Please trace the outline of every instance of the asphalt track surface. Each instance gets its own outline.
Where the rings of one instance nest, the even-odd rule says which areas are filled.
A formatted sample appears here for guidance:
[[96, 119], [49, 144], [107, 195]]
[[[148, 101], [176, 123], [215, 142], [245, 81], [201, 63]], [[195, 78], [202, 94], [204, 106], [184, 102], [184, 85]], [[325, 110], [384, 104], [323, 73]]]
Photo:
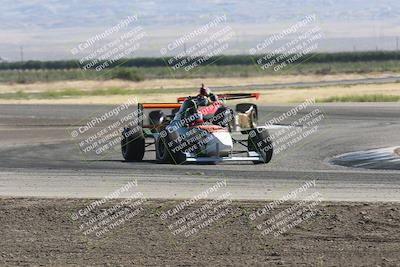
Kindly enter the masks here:
[[[345, 153], [363, 150], [391, 147], [400, 144], [400, 105], [387, 103], [380, 104], [329, 104], [309, 107], [281, 123], [288, 124], [317, 108], [323, 112], [324, 118], [320, 123], [317, 131], [292, 147], [274, 156], [270, 164], [262, 165], [254, 165], [250, 163], [227, 163], [212, 165], [176, 165], [156, 164], [154, 152], [147, 152], [142, 163], [124, 163], [118, 147], [104, 157], [82, 155], [77, 146], [78, 140], [71, 138], [70, 133], [91, 116], [112, 109], [114, 106], [72, 105], [0, 105], [0, 196], [73, 197], [81, 198], [102, 197], [116, 190], [130, 181], [137, 180], [139, 189], [149, 198], [190, 198], [221, 180], [226, 180], [227, 184], [226, 190], [230, 192], [234, 199], [276, 199], [302, 185], [305, 181], [316, 180], [316, 187], [309, 190], [319, 191], [325, 200], [340, 201], [400, 201], [400, 171], [344, 167], [331, 164], [332, 158]], [[259, 107], [260, 121], [266, 121], [291, 109], [293, 106], [274, 105]]]

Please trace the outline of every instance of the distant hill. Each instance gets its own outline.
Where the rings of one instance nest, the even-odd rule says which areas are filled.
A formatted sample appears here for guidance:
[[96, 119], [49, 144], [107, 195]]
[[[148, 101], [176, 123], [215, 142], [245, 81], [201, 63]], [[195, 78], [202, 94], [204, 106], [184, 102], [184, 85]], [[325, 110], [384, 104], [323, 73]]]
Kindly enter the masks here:
[[367, 1], [363, 0], [264, 0], [243, 1], [205, 0], [152, 0], [87, 1], [69, 0], [2, 0], [0, 7], [1, 20], [0, 27], [0, 55], [11, 60], [19, 60], [19, 45], [23, 45], [27, 59], [58, 59], [71, 58], [69, 51], [76, 44], [114, 24], [124, 17], [135, 14], [139, 16], [139, 22], [150, 34], [142, 56], [158, 56], [159, 45], [207, 22], [217, 15], [226, 14], [229, 23], [238, 33], [228, 53], [242, 53], [269, 34], [276, 32], [306, 16], [315, 13], [318, 18], [317, 22], [325, 32], [327, 41], [322, 43], [321, 49], [329, 51], [336, 50], [349, 50], [359, 47], [364, 50], [374, 48], [376, 42], [381, 47], [393, 48], [393, 37], [400, 32], [400, 2], [396, 0]]

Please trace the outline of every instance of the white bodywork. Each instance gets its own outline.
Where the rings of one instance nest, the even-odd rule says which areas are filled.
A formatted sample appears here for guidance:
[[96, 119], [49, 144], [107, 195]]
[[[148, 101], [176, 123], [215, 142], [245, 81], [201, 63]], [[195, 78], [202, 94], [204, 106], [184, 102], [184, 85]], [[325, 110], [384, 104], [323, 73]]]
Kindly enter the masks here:
[[205, 144], [205, 153], [209, 156], [221, 157], [230, 155], [232, 153], [233, 147], [233, 143], [232, 138], [229, 132], [225, 132], [222, 131], [218, 132], [209, 133], [208, 138], [209, 141]]

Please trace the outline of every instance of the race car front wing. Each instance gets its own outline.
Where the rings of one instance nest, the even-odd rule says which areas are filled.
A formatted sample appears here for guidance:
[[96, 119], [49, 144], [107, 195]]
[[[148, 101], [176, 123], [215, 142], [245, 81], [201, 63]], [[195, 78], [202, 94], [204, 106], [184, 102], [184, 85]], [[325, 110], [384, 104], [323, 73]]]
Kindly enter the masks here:
[[236, 156], [220, 157], [214, 156], [216, 157], [197, 157], [190, 153], [185, 153], [186, 155], [186, 162], [195, 162], [199, 163], [204, 162], [204, 163], [209, 162], [222, 162], [243, 161], [263, 162], [263, 159], [257, 152], [253, 151], [248, 151], [246, 156]]

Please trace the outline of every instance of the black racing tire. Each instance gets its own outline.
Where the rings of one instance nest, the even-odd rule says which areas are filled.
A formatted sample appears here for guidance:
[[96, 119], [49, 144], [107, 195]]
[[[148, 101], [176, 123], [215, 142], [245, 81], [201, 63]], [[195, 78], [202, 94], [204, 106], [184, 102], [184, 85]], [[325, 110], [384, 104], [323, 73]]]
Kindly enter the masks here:
[[168, 147], [166, 139], [160, 136], [160, 137], [156, 139], [155, 143], [156, 157], [156, 162], [159, 163], [171, 163], [172, 161], [172, 159], [169, 152], [167, 148]]
[[245, 113], [252, 107], [254, 108], [256, 112], [258, 112], [257, 105], [250, 103], [240, 103], [236, 105], [236, 109], [234, 109], [238, 112]]
[[123, 158], [127, 161], [142, 161], [145, 153], [145, 139], [142, 128], [143, 127], [137, 126], [133, 129], [129, 128], [125, 128], [122, 134], [121, 145], [121, 150]]
[[250, 127], [250, 128], [255, 129], [253, 128], [257, 128], [258, 120], [258, 115], [256, 109], [253, 109], [250, 113], [249, 117]]
[[179, 139], [178, 133], [175, 132], [169, 133], [165, 128], [160, 134], [156, 141], [156, 159], [157, 163], [167, 163], [174, 164], [178, 165], [183, 163], [186, 161], [186, 157], [184, 153], [183, 154], [183, 149], [180, 149], [179, 144], [180, 144]]
[[166, 117], [165, 113], [161, 110], [154, 110], [149, 113], [149, 124], [152, 125], [160, 125], [164, 121]]
[[[256, 128], [258, 123], [258, 110], [257, 105], [250, 103], [241, 103], [236, 105], [236, 111], [241, 113], [245, 113], [251, 110], [250, 114], [249, 115], [249, 120], [250, 128]], [[252, 107], [252, 111], [251, 109]]]
[[249, 132], [248, 141], [248, 151], [254, 151], [260, 154], [262, 158], [262, 161], [254, 161], [253, 163], [257, 164], [262, 163], [268, 163], [271, 161], [273, 154], [273, 146], [272, 141], [268, 132], [266, 129], [254, 129]]

